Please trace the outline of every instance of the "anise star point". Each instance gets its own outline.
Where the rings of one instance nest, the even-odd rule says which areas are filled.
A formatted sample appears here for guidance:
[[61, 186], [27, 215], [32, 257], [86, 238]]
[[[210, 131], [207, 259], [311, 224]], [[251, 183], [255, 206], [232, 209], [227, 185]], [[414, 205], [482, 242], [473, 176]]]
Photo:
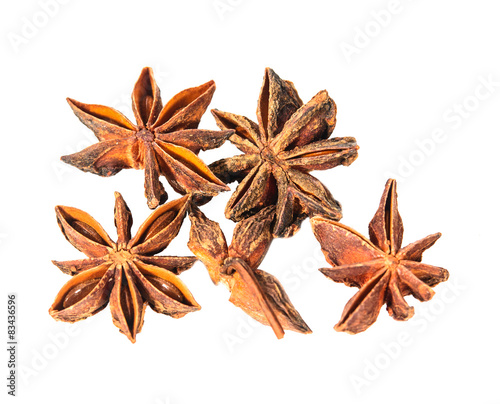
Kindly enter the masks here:
[[201, 308], [185, 285], [176, 275], [189, 268], [196, 262], [196, 257], [172, 257], [154, 255], [167, 247], [173, 238], [177, 235], [192, 197], [188, 195], [164, 205], [153, 212], [139, 228], [135, 236], [131, 238], [132, 214], [119, 192], [115, 194], [115, 221], [118, 237], [116, 243], [112, 240], [98, 222], [85, 212], [79, 209], [62, 206], [56, 206], [56, 214], [59, 226], [68, 241], [76, 248], [86, 254], [88, 258], [70, 261], [52, 261], [63, 272], [74, 276], [61, 289], [49, 311], [50, 315], [57, 320], [73, 322], [85, 319], [104, 309], [109, 301], [114, 324], [134, 343], [141, 329], [147, 304], [155, 311], [178, 318]]
[[276, 205], [277, 218], [273, 231], [274, 237], [288, 237], [296, 233], [305, 217], [316, 215], [323, 215], [338, 221], [341, 217], [341, 207], [324, 185], [308, 172], [312, 170], [324, 170], [340, 165], [350, 165], [357, 157], [358, 146], [354, 137], [329, 138], [335, 126], [336, 120], [336, 105], [325, 90], [321, 91], [307, 103], [303, 104], [293, 84], [280, 78], [272, 69], [267, 68], [260, 94], [257, 111], [258, 124], [245, 117], [214, 109], [212, 112], [220, 129], [235, 131], [228, 139], [244, 154], [216, 161], [209, 166], [216, 175], [226, 183], [238, 181], [239, 185], [227, 204], [225, 212], [226, 217], [237, 222], [251, 216], [267, 206]]
[[124, 168], [145, 169], [145, 193], [149, 207], [153, 209], [167, 201], [167, 194], [159, 178], [162, 174], [175, 191], [182, 194], [193, 193], [200, 202], [229, 189], [225, 184], [214, 175], [198, 156], [199, 150], [208, 150], [218, 147], [231, 135], [232, 131], [215, 131], [198, 129], [199, 122], [210, 102], [215, 90], [215, 83], [210, 81], [202, 85], [184, 90], [177, 94], [164, 106], [151, 68], [146, 67], [142, 71], [132, 93], [132, 108], [136, 121], [136, 125], [115, 109], [101, 105], [85, 104], [69, 98], [68, 103], [80, 121], [93, 131], [100, 142], [79, 152], [61, 157], [63, 161], [84, 171], [103, 176], [115, 175]]
[[377, 211], [369, 226], [369, 239], [343, 224], [318, 216], [311, 219], [313, 231], [321, 246], [326, 259], [333, 267], [319, 269], [322, 273], [331, 279], [360, 289], [348, 302], [337, 325], [334, 330], [355, 334], [364, 331], [375, 322], [382, 306], [386, 303], [388, 312], [394, 319], [402, 321], [410, 319], [414, 314], [414, 309], [408, 305], [404, 297], [411, 294], [419, 301], [429, 301], [435, 293], [432, 287], [448, 279], [449, 274], [446, 269], [421, 263], [423, 252], [434, 244], [440, 237], [442, 233], [436, 233], [401, 248], [403, 233], [403, 225], [397, 206], [396, 181], [391, 179], [387, 183]]

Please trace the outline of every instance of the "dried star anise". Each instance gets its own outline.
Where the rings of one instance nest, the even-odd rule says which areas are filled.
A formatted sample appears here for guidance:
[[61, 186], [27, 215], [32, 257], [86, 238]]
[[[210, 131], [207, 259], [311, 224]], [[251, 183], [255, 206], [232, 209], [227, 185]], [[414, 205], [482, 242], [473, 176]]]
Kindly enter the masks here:
[[132, 107], [138, 125], [135, 125], [119, 112], [112, 108], [99, 105], [85, 104], [68, 98], [69, 104], [80, 121], [94, 132], [100, 142], [79, 152], [61, 157], [63, 161], [84, 171], [103, 176], [111, 176], [126, 168], [145, 169], [145, 193], [149, 207], [153, 209], [167, 200], [167, 194], [158, 177], [164, 175], [174, 190], [182, 194], [193, 193], [200, 203], [205, 202], [212, 196], [230, 189], [215, 176], [197, 155], [200, 150], [206, 150], [218, 147], [234, 132], [230, 130], [223, 131], [197, 130], [201, 118], [209, 104], [215, 90], [215, 83], [211, 81], [196, 87], [187, 89], [177, 94], [164, 106], [151, 68], [146, 67], [142, 71], [132, 93]]
[[276, 219], [273, 231], [274, 237], [288, 237], [297, 232], [301, 223], [306, 216], [321, 215], [336, 220], [341, 219], [341, 207], [322, 183], [307, 172], [314, 170], [325, 170], [341, 164], [347, 166], [357, 158], [357, 149], [356, 140], [351, 137], [328, 139], [334, 128], [336, 121], [336, 105], [326, 91], [321, 91], [304, 106], [292, 82], [281, 79], [272, 69], [267, 67], [259, 99], [257, 111], [258, 125], [245, 117], [212, 109], [218, 125], [222, 129], [236, 131], [228, 139], [245, 154], [217, 161], [209, 166], [214, 173], [226, 183], [238, 181], [239, 185], [227, 204], [225, 212], [227, 218], [237, 222], [254, 214], [267, 206], [276, 205]]
[[282, 286], [274, 276], [257, 268], [262, 261], [273, 239], [271, 230], [275, 216], [274, 207], [267, 207], [253, 217], [239, 222], [235, 228], [231, 246], [227, 246], [226, 240], [218, 224], [208, 219], [196, 206], [192, 205], [189, 216], [192, 224], [190, 233], [189, 248], [205, 265], [213, 282], [217, 285], [220, 281], [230, 290], [231, 294], [229, 300], [256, 320], [266, 325], [270, 325], [278, 338], [282, 338], [286, 329], [308, 334], [312, 332], [292, 304]]
[[178, 318], [201, 308], [187, 288], [176, 275], [192, 266], [196, 257], [153, 256], [166, 248], [179, 231], [188, 206], [191, 202], [191, 196], [187, 195], [179, 199], [172, 201], [153, 212], [140, 227], [135, 237], [131, 238], [132, 215], [128, 207], [120, 194], [115, 192], [115, 222], [118, 236], [117, 243], [113, 242], [98, 222], [85, 212], [75, 208], [60, 206], [55, 207], [59, 226], [69, 242], [89, 258], [74, 261], [52, 262], [65, 273], [75, 276], [66, 283], [58, 294], [49, 311], [50, 315], [57, 320], [72, 322], [84, 319], [95, 314], [104, 308], [109, 301], [114, 324], [133, 342], [140, 331], [144, 320], [144, 312], [148, 303], [154, 311]]
[[353, 334], [364, 331], [375, 322], [382, 306], [385, 302], [389, 313], [395, 320], [407, 320], [413, 316], [415, 310], [406, 303], [404, 296], [411, 294], [420, 301], [430, 300], [435, 293], [431, 287], [448, 279], [449, 274], [446, 269], [421, 263], [423, 252], [434, 244], [441, 237], [440, 233], [432, 234], [401, 249], [404, 228], [397, 206], [396, 180], [388, 180], [379, 207], [369, 226], [370, 241], [348, 227], [326, 218], [314, 217], [311, 222], [314, 233], [320, 243], [326, 259], [333, 267], [320, 269], [323, 274], [335, 281], [361, 289], [349, 300], [335, 329]]

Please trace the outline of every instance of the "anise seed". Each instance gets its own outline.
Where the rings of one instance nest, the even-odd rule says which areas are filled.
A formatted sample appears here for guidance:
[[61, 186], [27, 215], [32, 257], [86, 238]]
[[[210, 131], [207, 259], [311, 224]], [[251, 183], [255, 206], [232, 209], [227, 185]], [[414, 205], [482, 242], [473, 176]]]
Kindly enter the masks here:
[[159, 277], [152, 275], [145, 276], [158, 290], [167, 295], [173, 299], [181, 303], [185, 303], [187, 302], [184, 296], [180, 290], [176, 286], [169, 282]]
[[75, 286], [71, 289], [67, 293], [63, 301], [63, 308], [67, 308], [82, 300], [86, 296], [91, 292], [100, 280], [99, 278], [95, 279], [92, 279], [84, 283]]
[[93, 227], [86, 223], [78, 220], [76, 220], [70, 224], [77, 231], [84, 236], [88, 238], [97, 243], [105, 245], [107, 244], [104, 240], [97, 232]]

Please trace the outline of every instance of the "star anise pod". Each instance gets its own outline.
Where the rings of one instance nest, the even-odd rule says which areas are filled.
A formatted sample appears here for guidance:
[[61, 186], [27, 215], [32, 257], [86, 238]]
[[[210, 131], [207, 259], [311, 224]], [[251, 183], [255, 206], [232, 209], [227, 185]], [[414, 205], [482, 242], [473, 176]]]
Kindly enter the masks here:
[[172, 201], [153, 212], [139, 228], [135, 237], [131, 238], [132, 215], [128, 207], [120, 194], [115, 192], [115, 221], [118, 237], [117, 242], [112, 241], [100, 224], [84, 211], [72, 207], [56, 206], [56, 212], [58, 223], [67, 240], [76, 248], [86, 254], [88, 258], [72, 261], [52, 261], [65, 273], [75, 276], [61, 288], [49, 311], [50, 315], [57, 320], [72, 322], [84, 319], [95, 314], [105, 308], [109, 301], [114, 324], [133, 342], [143, 323], [145, 307], [149, 304], [154, 311], [178, 318], [201, 308], [187, 288], [176, 275], [191, 267], [197, 259], [193, 257], [153, 256], [166, 248], [179, 231], [188, 206], [191, 202], [191, 196], [187, 195], [179, 199]]
[[237, 222], [254, 214], [267, 206], [276, 205], [276, 219], [273, 231], [275, 237], [288, 237], [297, 232], [301, 223], [306, 216], [321, 215], [336, 220], [341, 219], [341, 206], [322, 183], [307, 172], [314, 170], [324, 170], [340, 165], [350, 165], [357, 157], [357, 149], [356, 140], [351, 137], [329, 139], [336, 122], [336, 105], [326, 91], [321, 91], [304, 106], [292, 82], [281, 79], [272, 69], [267, 68], [259, 98], [257, 112], [258, 124], [242, 116], [216, 110], [211, 110], [220, 129], [236, 131], [228, 139], [245, 154], [219, 160], [209, 166], [216, 175], [226, 183], [238, 181], [239, 185], [227, 204], [225, 212], [227, 218]]
[[253, 318], [265, 325], [270, 325], [278, 338], [283, 338], [285, 329], [306, 333], [311, 333], [310, 329], [293, 306], [279, 281], [272, 275], [257, 268], [266, 254], [273, 239], [271, 230], [275, 217], [274, 207], [267, 207], [253, 217], [243, 220], [236, 225], [231, 245], [227, 246], [226, 240], [218, 224], [208, 219], [196, 206], [192, 205], [189, 216], [192, 224], [188, 246], [191, 250], [205, 265], [213, 282], [217, 284], [222, 281], [231, 293], [229, 300]]
[[145, 169], [145, 193], [149, 206], [152, 210], [167, 200], [167, 194], [159, 178], [160, 174], [164, 176], [175, 191], [182, 194], [193, 193], [200, 203], [205, 202], [212, 196], [230, 189], [215, 176], [197, 155], [200, 150], [206, 150], [218, 147], [232, 134], [232, 130], [216, 131], [197, 129], [201, 118], [209, 104], [215, 90], [215, 83], [211, 81], [196, 87], [187, 89], [177, 94], [164, 106], [151, 68], [146, 67], [142, 71], [132, 93], [132, 106], [137, 124], [135, 125], [119, 112], [112, 108], [99, 105], [86, 104], [67, 98], [69, 104], [80, 121], [94, 132], [99, 142], [79, 152], [61, 157], [63, 161], [84, 171], [103, 176], [111, 176], [126, 168]]
[[364, 331], [375, 322], [382, 306], [385, 302], [389, 313], [395, 320], [407, 320], [413, 316], [415, 310], [407, 304], [403, 296], [410, 295], [421, 301], [431, 300], [435, 292], [432, 287], [448, 279], [449, 274], [446, 269], [421, 263], [423, 252], [434, 244], [440, 238], [441, 233], [432, 234], [401, 249], [404, 227], [397, 206], [396, 181], [391, 179], [387, 183], [378, 209], [369, 226], [370, 240], [348, 227], [327, 218], [314, 217], [311, 222], [314, 233], [320, 243], [326, 259], [333, 267], [320, 269], [323, 274], [335, 281], [361, 289], [349, 300], [335, 329], [353, 334]]

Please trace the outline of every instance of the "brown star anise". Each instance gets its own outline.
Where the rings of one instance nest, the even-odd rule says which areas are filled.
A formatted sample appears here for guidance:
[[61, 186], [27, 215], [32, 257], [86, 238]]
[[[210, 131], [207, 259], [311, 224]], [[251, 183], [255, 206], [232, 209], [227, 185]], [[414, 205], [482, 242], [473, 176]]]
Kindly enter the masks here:
[[323, 274], [335, 281], [361, 289], [349, 300], [335, 329], [353, 334], [364, 331], [375, 322], [382, 306], [385, 302], [389, 313], [395, 320], [407, 320], [413, 316], [415, 310], [406, 303], [404, 296], [411, 294], [420, 301], [430, 300], [435, 293], [431, 287], [448, 279], [449, 274], [446, 269], [421, 263], [423, 252], [434, 244], [441, 237], [440, 233], [432, 234], [401, 249], [404, 228], [397, 207], [396, 181], [391, 179], [387, 183], [378, 209], [369, 226], [370, 241], [352, 229], [327, 218], [314, 217], [311, 222], [314, 233], [320, 243], [326, 259], [333, 267], [320, 269]]
[[219, 128], [236, 131], [228, 139], [245, 154], [220, 160], [209, 166], [216, 175], [226, 183], [238, 181], [239, 185], [227, 204], [225, 212], [227, 218], [237, 222], [254, 214], [266, 206], [276, 205], [276, 220], [273, 231], [275, 237], [288, 237], [297, 232], [305, 216], [322, 215], [338, 221], [341, 217], [341, 207], [322, 183], [307, 172], [314, 170], [325, 170], [341, 164], [347, 166], [357, 158], [357, 149], [356, 140], [351, 137], [328, 139], [334, 128], [336, 121], [336, 105], [326, 91], [321, 91], [304, 106], [292, 82], [283, 80], [271, 69], [267, 67], [259, 99], [257, 111], [258, 125], [245, 117], [212, 109]]
[[49, 311], [50, 315], [57, 320], [72, 322], [84, 319], [95, 314], [104, 308], [109, 301], [114, 324], [133, 342], [143, 323], [145, 307], [149, 304], [154, 311], [178, 318], [201, 308], [187, 288], [176, 275], [192, 266], [196, 257], [153, 256], [166, 248], [179, 231], [188, 206], [192, 202], [189, 195], [170, 202], [153, 212], [139, 228], [135, 237], [131, 238], [132, 215], [128, 207], [120, 194], [115, 192], [115, 221], [118, 237], [117, 243], [113, 242], [98, 222], [85, 212], [75, 208], [60, 206], [55, 207], [58, 223], [67, 240], [76, 248], [86, 254], [88, 258], [74, 261], [52, 262], [65, 273], [75, 276], [66, 283], [58, 294]]
[[167, 200], [167, 194], [159, 179], [160, 174], [164, 175], [174, 190], [182, 194], [193, 193], [200, 203], [229, 188], [215, 176], [197, 155], [199, 151], [219, 147], [233, 131], [214, 131], [197, 129], [201, 118], [209, 104], [215, 90], [215, 83], [211, 81], [197, 87], [186, 89], [175, 96], [164, 106], [151, 68], [145, 67], [142, 72], [132, 92], [132, 107], [138, 125], [135, 125], [119, 112], [112, 108], [99, 105], [85, 104], [68, 98], [68, 102], [79, 120], [94, 132], [100, 142], [79, 152], [61, 157], [63, 161], [85, 171], [102, 176], [111, 176], [126, 168], [145, 169], [145, 193], [149, 206], [152, 210]]
[[251, 218], [243, 220], [236, 225], [231, 245], [227, 246], [226, 240], [218, 224], [208, 219], [195, 205], [191, 205], [190, 218], [192, 224], [188, 246], [191, 250], [205, 265], [213, 282], [217, 285], [221, 280], [231, 292], [229, 300], [253, 318], [265, 325], [270, 325], [278, 338], [283, 338], [285, 329], [307, 334], [312, 332], [293, 306], [279, 281], [272, 275], [257, 268], [266, 254], [273, 239], [271, 229], [275, 218], [274, 207], [267, 207]]

